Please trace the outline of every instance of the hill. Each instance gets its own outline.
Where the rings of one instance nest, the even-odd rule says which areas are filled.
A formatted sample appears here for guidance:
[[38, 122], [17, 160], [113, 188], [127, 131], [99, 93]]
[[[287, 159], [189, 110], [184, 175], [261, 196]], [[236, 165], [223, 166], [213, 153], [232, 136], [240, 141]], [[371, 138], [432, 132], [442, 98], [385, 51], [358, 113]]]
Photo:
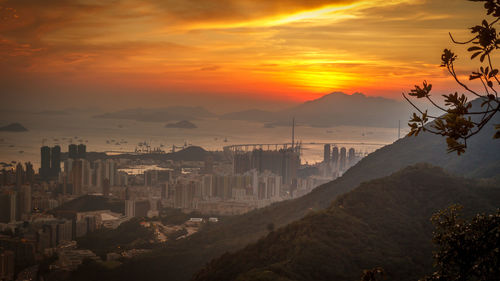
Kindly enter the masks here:
[[381, 266], [387, 271], [389, 280], [417, 280], [432, 271], [432, 226], [429, 220], [432, 214], [454, 203], [461, 203], [469, 213], [492, 211], [500, 205], [500, 186], [483, 186], [474, 181], [448, 175], [442, 169], [425, 165], [415, 165], [387, 177], [363, 183], [358, 188], [338, 198], [328, 209], [311, 214], [300, 220], [268, 234], [267, 237], [233, 254], [226, 254], [210, 263], [192, 279], [197, 281], [250, 280], [358, 280], [363, 269]]
[[210, 153], [201, 147], [197, 146], [190, 146], [184, 149], [171, 153], [166, 154], [166, 159], [177, 161], [204, 161], [208, 156]]
[[[394, 100], [380, 97], [370, 97], [360, 93], [355, 93], [351, 95], [345, 94], [341, 92], [334, 92], [317, 99], [305, 102], [297, 106], [284, 110], [273, 112], [258, 110], [249, 110], [225, 114], [220, 117], [221, 119], [240, 120], [263, 122], [275, 125], [290, 126], [290, 120], [294, 117], [303, 124], [315, 127], [328, 127], [344, 125], [387, 127], [395, 127], [398, 120], [406, 120], [409, 115], [408, 105]], [[378, 108], [374, 112], [373, 108]]]
[[500, 163], [500, 146], [497, 140], [492, 139], [494, 132], [493, 124], [500, 123], [500, 117], [498, 113], [481, 132], [468, 140], [468, 148], [466, 153], [460, 157], [455, 154], [446, 154], [446, 145], [444, 139], [435, 135], [424, 133], [416, 137], [406, 137], [376, 151], [364, 158], [353, 167], [348, 170], [342, 177], [318, 187], [310, 193], [300, 198], [281, 202], [238, 216], [230, 217], [220, 221], [217, 225], [207, 227], [186, 239], [167, 244], [162, 248], [149, 255], [139, 258], [120, 267], [111, 273], [108, 280], [136, 280], [142, 278], [150, 280], [189, 280], [195, 272], [212, 259], [217, 257], [228, 251], [235, 251], [267, 234], [267, 227], [271, 222], [277, 228], [302, 218], [312, 210], [320, 210], [328, 207], [336, 197], [353, 189], [363, 182], [387, 176], [410, 165], [425, 162], [441, 167], [450, 172], [470, 178], [488, 178], [499, 177]]
[[11, 124], [4, 126], [0, 127], [0, 131], [13, 132], [24, 132], [29, 130], [23, 126], [19, 123], [11, 123]]
[[122, 200], [115, 200], [106, 198], [102, 196], [90, 195], [85, 195], [66, 202], [50, 211], [53, 214], [71, 219], [78, 212], [82, 212], [102, 210], [110, 210], [113, 212], [124, 213], [124, 204]]
[[79, 247], [85, 249], [89, 249], [95, 253], [95, 254], [105, 258], [106, 253], [112, 252], [118, 249], [123, 250], [129, 250], [135, 248], [148, 248], [152, 247], [148, 240], [154, 239], [154, 234], [152, 230], [141, 225], [142, 219], [138, 218], [134, 218], [123, 223], [115, 229], [102, 228], [97, 230], [77, 239]]
[[183, 120], [178, 122], [166, 124], [165, 127], [166, 128], [177, 128], [188, 129], [192, 129], [197, 128], [197, 126], [191, 122], [186, 120]]

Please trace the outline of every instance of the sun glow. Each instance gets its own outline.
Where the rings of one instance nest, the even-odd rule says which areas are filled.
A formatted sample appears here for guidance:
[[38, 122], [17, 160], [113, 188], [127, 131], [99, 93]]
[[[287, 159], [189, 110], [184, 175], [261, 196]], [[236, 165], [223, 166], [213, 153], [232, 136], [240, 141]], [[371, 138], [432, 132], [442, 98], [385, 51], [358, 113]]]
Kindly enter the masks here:
[[127, 0], [111, 4], [105, 1], [97, 5], [92, 1], [75, 1], [76, 5], [59, 5], [31, 0], [29, 5], [21, 5], [12, 0], [1, 1], [15, 7], [15, 17], [0, 9], [0, 81], [6, 87], [4, 92], [23, 93], [26, 98], [41, 87], [52, 93], [60, 89], [60, 97], [73, 98], [67, 89], [83, 88], [82, 92], [111, 91], [135, 95], [204, 94], [224, 93], [234, 97], [252, 95], [263, 99], [304, 100], [311, 96], [336, 91], [375, 93], [399, 98], [402, 89], [411, 87], [423, 79], [443, 81], [446, 74], [439, 67], [439, 54], [449, 43], [448, 26], [467, 26], [471, 10], [476, 4], [465, 1], [459, 9], [442, 1], [404, 0], [320, 0], [316, 1], [272, 0], [184, 1]]

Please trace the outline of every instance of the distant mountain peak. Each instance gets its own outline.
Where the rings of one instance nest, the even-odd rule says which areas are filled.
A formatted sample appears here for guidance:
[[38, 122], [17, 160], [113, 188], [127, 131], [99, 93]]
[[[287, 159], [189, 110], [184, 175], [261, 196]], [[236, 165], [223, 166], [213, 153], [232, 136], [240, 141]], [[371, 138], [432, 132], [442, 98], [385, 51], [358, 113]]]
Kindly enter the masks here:
[[402, 120], [407, 119], [410, 114], [407, 109], [407, 105], [389, 98], [368, 96], [359, 92], [348, 94], [341, 92], [333, 92], [316, 99], [314, 99], [284, 110], [274, 112], [270, 112], [255, 110], [249, 110], [224, 114], [221, 119], [240, 120], [263, 122], [273, 125], [278, 125], [289, 126], [292, 115], [303, 124], [315, 127], [352, 126], [394, 127], [398, 124], [394, 120]]
[[11, 124], [1, 127], [0, 126], [0, 131], [17, 132], [24, 132], [29, 130], [24, 127], [24, 126], [19, 123], [11, 123]]

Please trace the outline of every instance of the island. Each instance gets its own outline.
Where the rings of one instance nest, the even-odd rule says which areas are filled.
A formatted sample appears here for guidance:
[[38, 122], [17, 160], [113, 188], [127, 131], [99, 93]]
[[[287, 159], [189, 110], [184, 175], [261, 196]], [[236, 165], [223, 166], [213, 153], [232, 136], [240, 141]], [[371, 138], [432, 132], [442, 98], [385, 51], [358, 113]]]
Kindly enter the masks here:
[[170, 123], [164, 126], [167, 128], [177, 128], [188, 129], [192, 129], [197, 128], [197, 126], [191, 122], [186, 120], [184, 120], [174, 123]]
[[11, 123], [11, 124], [1, 127], [0, 126], [0, 131], [13, 132], [24, 132], [29, 130], [23, 126], [19, 123]]

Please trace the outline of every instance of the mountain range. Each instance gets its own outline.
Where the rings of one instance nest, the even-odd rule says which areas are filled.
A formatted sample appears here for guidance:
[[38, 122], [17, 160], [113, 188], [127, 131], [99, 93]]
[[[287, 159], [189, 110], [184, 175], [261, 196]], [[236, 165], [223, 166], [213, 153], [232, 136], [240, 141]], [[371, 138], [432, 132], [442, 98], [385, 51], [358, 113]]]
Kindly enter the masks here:
[[[468, 140], [467, 152], [460, 156], [446, 152], [446, 143], [442, 137], [422, 132], [418, 137], [405, 137], [368, 155], [345, 173], [342, 177], [318, 187], [308, 194], [297, 199], [280, 202], [242, 215], [225, 218], [215, 225], [208, 226], [188, 238], [166, 244], [160, 249], [125, 264], [106, 275], [106, 280], [134, 280], [142, 278], [150, 280], [188, 280], [209, 261], [227, 252], [234, 252], [259, 239], [268, 233], [268, 225], [272, 224], [277, 228], [282, 227], [307, 215], [328, 208], [337, 197], [354, 189], [362, 183], [379, 178], [386, 177], [408, 166], [423, 162], [442, 167], [447, 171], [468, 178], [487, 179], [486, 181], [500, 182], [500, 145], [492, 137], [495, 131], [493, 124], [500, 124], [500, 117], [498, 113], [481, 132]], [[367, 196], [360, 204], [372, 204], [371, 196]], [[473, 106], [478, 106], [479, 101], [475, 101]], [[451, 195], [443, 191], [443, 196]], [[403, 191], [409, 189], [401, 187]]]
[[304, 125], [316, 127], [331, 127], [344, 125], [386, 127], [396, 127], [399, 120], [408, 120], [410, 112], [409, 106], [402, 102], [380, 97], [370, 97], [360, 93], [350, 95], [339, 92], [334, 92], [317, 99], [305, 102], [294, 107], [278, 111], [268, 111], [257, 109], [253, 109], [217, 115], [202, 107], [181, 106], [151, 109], [145, 109], [141, 108], [124, 110], [96, 115], [95, 118], [120, 119], [126, 119], [144, 122], [155, 122], [192, 120], [216, 117], [225, 120], [239, 120], [265, 123], [269, 126], [290, 126], [291, 120], [295, 117], [299, 125]]
[[463, 205], [469, 214], [495, 211], [500, 201], [500, 186], [492, 184], [481, 184], [477, 181], [465, 179], [447, 174], [443, 169], [425, 164], [421, 164], [408, 167], [387, 177], [365, 182], [349, 193], [339, 196], [326, 210], [313, 213], [276, 231], [272, 231], [264, 238], [232, 254], [225, 254], [206, 265], [193, 279], [194, 281], [292, 280], [298, 281], [323, 280], [359, 280], [363, 270], [378, 267], [383, 267], [387, 274], [387, 280], [397, 280], [404, 281], [417, 280], [432, 272], [432, 225], [429, 218], [436, 212], [457, 203]]
[[288, 109], [274, 112], [260, 110], [256, 109], [230, 113], [220, 116], [221, 119], [253, 121], [262, 122], [277, 126], [290, 125], [291, 120], [294, 116], [300, 124], [316, 127], [330, 127], [343, 125], [348, 126], [396, 127], [399, 120], [407, 120], [409, 115], [409, 109], [407, 104], [390, 99], [379, 97], [370, 97], [360, 93], [355, 93], [351, 95], [345, 94], [341, 92], [334, 92], [317, 99], [309, 101]]

